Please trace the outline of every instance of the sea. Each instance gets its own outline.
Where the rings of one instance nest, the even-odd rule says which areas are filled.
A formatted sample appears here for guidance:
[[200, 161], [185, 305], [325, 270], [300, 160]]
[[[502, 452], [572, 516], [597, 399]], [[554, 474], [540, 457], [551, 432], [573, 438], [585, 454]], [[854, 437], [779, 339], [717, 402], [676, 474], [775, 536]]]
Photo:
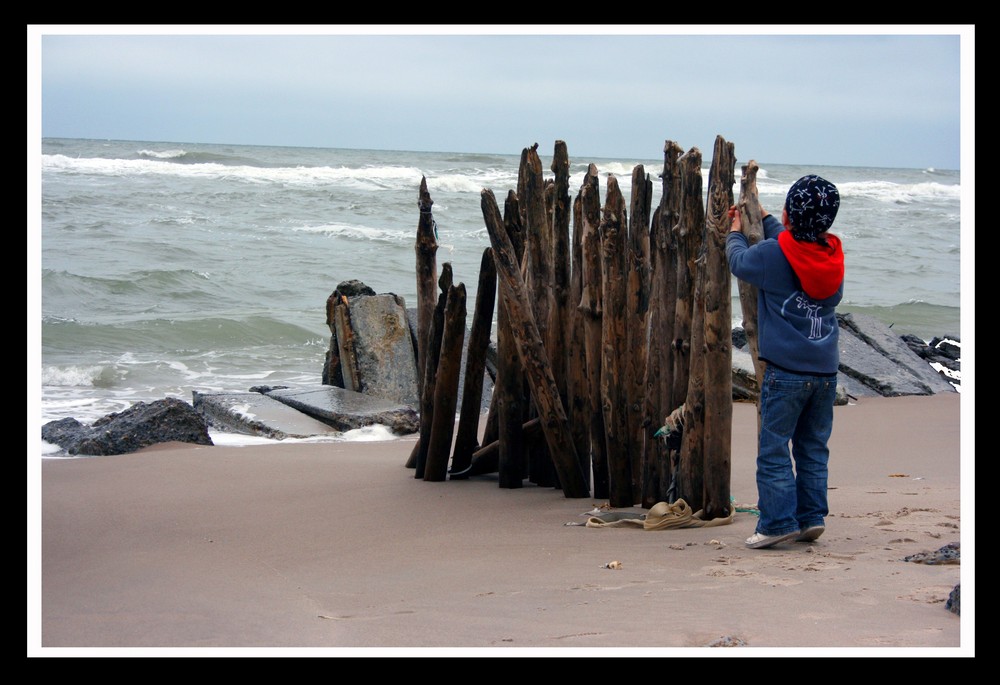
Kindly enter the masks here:
[[[521, 149], [494, 154], [257, 146], [169, 142], [46, 138], [28, 180], [39, 181], [40, 208], [29, 205], [29, 400], [29, 428], [69, 416], [85, 424], [134, 404], [175, 397], [191, 402], [193, 392], [245, 392], [253, 385], [318, 385], [331, 335], [325, 323], [326, 300], [342, 281], [360, 280], [379, 293], [394, 293], [416, 307], [416, 238], [419, 186], [426, 179], [437, 229], [437, 267], [450, 262], [455, 283], [464, 283], [472, 315], [483, 252], [491, 244], [479, 204], [483, 188], [493, 190], [501, 209], [508, 190], [516, 190]], [[842, 202], [833, 232], [843, 239], [846, 258], [845, 299], [838, 310], [870, 315], [922, 340], [961, 338], [961, 176], [958, 170], [793, 165], [761, 161], [735, 143], [737, 200], [741, 165], [753, 159], [759, 164], [757, 186], [762, 207], [779, 213], [789, 185], [806, 173], [817, 173], [838, 185]], [[591, 162], [598, 168], [602, 200], [609, 176], [615, 176], [628, 204], [633, 169], [640, 164], [654, 186], [653, 207], [661, 196], [662, 148], [655, 140], [648, 159], [575, 157], [569, 140], [570, 194], [574, 197]], [[376, 427], [343, 433], [343, 440], [393, 440], [388, 431]], [[707, 192], [713, 140], [690, 142], [703, 151], [703, 185]], [[266, 439], [211, 432], [215, 444], [250, 444]], [[555, 144], [537, 146], [547, 178]], [[58, 447], [41, 442], [42, 457], [68, 458]], [[741, 325], [739, 297], [733, 284], [733, 325]]]

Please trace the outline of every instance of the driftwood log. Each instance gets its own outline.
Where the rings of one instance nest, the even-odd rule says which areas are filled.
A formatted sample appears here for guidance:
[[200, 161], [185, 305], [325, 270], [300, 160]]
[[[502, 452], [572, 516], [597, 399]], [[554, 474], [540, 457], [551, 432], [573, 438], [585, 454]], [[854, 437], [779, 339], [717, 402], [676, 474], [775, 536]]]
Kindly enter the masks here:
[[483, 215], [495, 255], [499, 280], [501, 297], [505, 304], [520, 359], [523, 366], [536, 404], [552, 462], [566, 497], [588, 497], [589, 493], [570, 432], [567, 419], [543, 344], [533, 317], [528, 292], [521, 276], [519, 266], [494, 197], [492, 191], [484, 189], [481, 194]]

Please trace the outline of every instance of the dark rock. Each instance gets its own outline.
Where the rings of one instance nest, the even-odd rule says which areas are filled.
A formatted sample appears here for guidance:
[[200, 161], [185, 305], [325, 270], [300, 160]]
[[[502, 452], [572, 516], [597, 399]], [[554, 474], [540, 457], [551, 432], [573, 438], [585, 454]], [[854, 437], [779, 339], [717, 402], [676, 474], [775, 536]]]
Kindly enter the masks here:
[[946, 336], [942, 338], [935, 337], [930, 341], [929, 346], [942, 355], [956, 362], [960, 359], [961, 354], [960, 339], [958, 336]]
[[148, 403], [138, 403], [121, 412], [110, 414], [95, 421], [90, 427], [70, 418], [47, 423], [42, 428], [42, 439], [63, 449], [70, 454], [102, 456], [131, 453], [154, 444], [175, 441], [204, 445], [213, 445], [205, 418], [190, 405], [176, 398], [169, 398]]
[[950, 593], [949, 597], [945, 604], [945, 608], [955, 614], [960, 616], [960, 584], [957, 584]]
[[745, 330], [741, 327], [736, 327], [732, 329], [732, 345], [734, 349], [742, 349], [748, 345], [748, 338]]
[[918, 337], [910, 334], [904, 334], [901, 338], [912, 351], [929, 364], [938, 364], [952, 371], [960, 372], [960, 348], [947, 341], [936, 338], [929, 344], [925, 342]]
[[342, 282], [337, 286], [336, 291], [341, 295], [346, 297], [365, 296], [373, 296], [377, 293], [370, 287], [358, 280], [354, 279]]
[[252, 386], [248, 388], [248, 392], [252, 392], [256, 393], [265, 394], [273, 390], [285, 389], [289, 386], [276, 386], [260, 385], [258, 386]]

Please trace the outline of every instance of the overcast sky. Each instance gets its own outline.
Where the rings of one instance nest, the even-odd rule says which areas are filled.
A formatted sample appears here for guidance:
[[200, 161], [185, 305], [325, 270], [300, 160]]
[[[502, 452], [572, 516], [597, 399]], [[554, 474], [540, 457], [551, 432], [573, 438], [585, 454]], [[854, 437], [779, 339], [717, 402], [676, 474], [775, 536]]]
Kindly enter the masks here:
[[974, 26], [845, 26], [837, 36], [820, 27], [719, 27], [590, 26], [580, 27], [355, 27], [29, 26], [29, 136], [34, 112], [40, 136], [158, 141], [501, 153], [516, 154], [536, 141], [547, 150], [555, 140], [565, 140], [571, 156], [660, 159], [665, 139], [701, 149], [708, 159], [717, 134], [734, 144], [738, 158], [774, 163], [960, 169], [962, 146], [971, 155]]

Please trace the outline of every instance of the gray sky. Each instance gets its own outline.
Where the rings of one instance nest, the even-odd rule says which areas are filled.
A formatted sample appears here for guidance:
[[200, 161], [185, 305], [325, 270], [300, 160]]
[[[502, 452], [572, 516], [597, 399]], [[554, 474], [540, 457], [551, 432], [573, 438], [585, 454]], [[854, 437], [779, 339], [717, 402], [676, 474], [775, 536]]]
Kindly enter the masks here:
[[839, 36], [820, 26], [733, 27], [579, 26], [302, 27], [282, 26], [38, 26], [29, 26], [29, 116], [40, 108], [40, 136], [187, 142], [504, 153], [515, 154], [535, 142], [546, 148], [558, 139], [566, 141], [571, 156], [661, 158], [665, 139], [701, 149], [708, 159], [717, 134], [734, 144], [738, 157], [773, 163], [958, 169], [974, 131], [967, 127], [962, 141], [963, 108], [971, 121], [974, 26], [843, 26]]

